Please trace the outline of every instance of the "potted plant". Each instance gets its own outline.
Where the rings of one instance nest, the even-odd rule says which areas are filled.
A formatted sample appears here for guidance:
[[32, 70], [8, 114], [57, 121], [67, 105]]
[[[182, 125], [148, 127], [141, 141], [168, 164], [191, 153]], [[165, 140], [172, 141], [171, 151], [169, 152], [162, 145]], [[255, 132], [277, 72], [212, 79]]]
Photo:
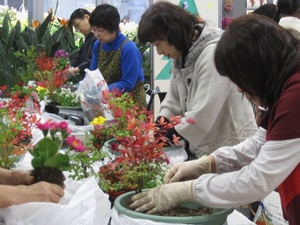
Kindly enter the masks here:
[[[92, 122], [94, 129], [91, 133], [96, 147], [111, 153], [111, 160], [106, 164], [100, 167], [99, 172], [99, 184], [102, 190], [110, 195], [111, 199], [115, 199], [120, 194], [133, 190], [140, 192], [142, 189], [154, 187], [160, 184], [168, 167], [169, 160], [166, 154], [163, 150], [166, 144], [172, 142], [172, 145], [182, 145], [179, 137], [174, 136], [172, 140], [168, 140], [165, 136], [166, 129], [171, 128], [181, 122], [181, 117], [171, 117], [170, 122], [166, 122], [163, 117], [155, 123], [152, 113], [146, 110], [145, 108], [141, 109], [134, 104], [132, 97], [130, 93], [123, 93], [116, 91], [111, 92], [103, 92], [104, 103], [108, 108], [113, 118], [110, 120], [100, 117], [95, 118]], [[191, 118], [188, 122], [194, 122]]]
[[[229, 214], [233, 212], [233, 209], [218, 209], [208, 208], [195, 203], [185, 203], [176, 209], [170, 210], [166, 212], [159, 213], [155, 215], [138, 212], [128, 209], [127, 205], [129, 201], [132, 196], [133, 192], [129, 192], [119, 196], [114, 202], [114, 210], [118, 213], [113, 213], [112, 221], [117, 224], [118, 216], [121, 215], [126, 215], [127, 217], [123, 217], [122, 221], [129, 224], [134, 223], [136, 219], [142, 219], [157, 222], [157, 224], [163, 223], [170, 224], [190, 224], [197, 225], [195, 224], [204, 225], [223, 225], [226, 221]], [[154, 222], [150, 224], [155, 224]]]
[[[35, 182], [44, 181], [57, 184], [63, 186], [64, 176], [62, 171], [68, 171], [72, 169], [70, 162], [70, 156], [73, 151], [78, 152], [85, 152], [85, 147], [80, 140], [77, 139], [73, 136], [68, 135], [72, 132], [68, 127], [68, 123], [64, 121], [60, 122], [61, 123], [53, 122], [40, 123], [36, 125], [42, 132], [44, 137], [40, 139], [38, 143], [29, 150], [30, 153], [33, 157], [31, 163], [33, 167], [32, 175], [34, 176]], [[62, 148], [64, 142], [66, 142], [68, 149], [63, 150]], [[57, 132], [59, 135], [58, 137]]]
[[39, 113], [39, 109], [38, 105], [37, 96], [35, 92], [29, 92], [25, 93], [20, 90], [13, 91], [6, 86], [0, 86], [0, 95], [1, 99], [0, 104], [0, 121], [1, 119], [0, 128], [0, 159], [0, 166], [7, 169], [11, 169], [15, 166], [15, 162], [20, 158], [20, 155], [24, 154], [30, 145], [32, 130], [35, 126], [35, 124], [38, 120], [37, 114]]
[[42, 51], [40, 54], [36, 59], [35, 61], [37, 65], [37, 69], [34, 73], [35, 76], [37, 80], [37, 85], [44, 88], [47, 88], [47, 92], [48, 102], [54, 104], [55, 104], [54, 93], [54, 92], [64, 84], [66, 80], [65, 79], [62, 75], [64, 73], [68, 70], [69, 66], [69, 62], [68, 53], [67, 53], [63, 50], [59, 50], [55, 53], [55, 57], [47, 57]]

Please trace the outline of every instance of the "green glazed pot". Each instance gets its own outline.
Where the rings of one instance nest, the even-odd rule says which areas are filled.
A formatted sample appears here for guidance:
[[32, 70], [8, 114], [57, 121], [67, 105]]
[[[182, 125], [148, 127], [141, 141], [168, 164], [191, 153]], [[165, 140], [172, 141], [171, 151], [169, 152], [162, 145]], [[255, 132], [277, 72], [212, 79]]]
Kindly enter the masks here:
[[[147, 214], [136, 212], [125, 207], [129, 199], [134, 192], [128, 192], [123, 194], [116, 198], [114, 202], [114, 208], [119, 214], [123, 214], [129, 217], [139, 219], [145, 219], [150, 220], [156, 222], [160, 222], [174, 224], [192, 224], [197, 225], [195, 224], [202, 225], [223, 225], [226, 221], [229, 214], [233, 212], [233, 209], [212, 209], [213, 213], [208, 215], [198, 216], [184, 217], [180, 217], [160, 216]], [[186, 204], [182, 204], [182, 206], [187, 207], [194, 208], [200, 206], [195, 203], [188, 203]]]

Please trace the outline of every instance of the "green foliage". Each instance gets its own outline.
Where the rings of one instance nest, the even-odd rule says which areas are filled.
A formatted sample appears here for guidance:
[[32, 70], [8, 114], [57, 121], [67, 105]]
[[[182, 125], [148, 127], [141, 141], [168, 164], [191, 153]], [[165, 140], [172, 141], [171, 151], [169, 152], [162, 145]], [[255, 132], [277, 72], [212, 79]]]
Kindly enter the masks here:
[[19, 69], [19, 75], [22, 81], [26, 84], [30, 81], [35, 80], [34, 72], [37, 70], [37, 66], [35, 62], [37, 56], [37, 52], [35, 47], [33, 46], [29, 46], [28, 50], [25, 52], [26, 51], [19, 52], [21, 51], [17, 51], [15, 54], [16, 57], [23, 62], [23, 66], [20, 66]]
[[108, 153], [100, 151], [96, 148], [93, 146], [92, 141], [90, 134], [86, 134], [86, 137], [83, 143], [86, 148], [86, 151], [82, 153], [74, 152], [70, 155], [70, 161], [71, 167], [69, 177], [73, 179], [74, 180], [80, 180], [89, 177], [94, 176], [97, 180], [98, 178], [98, 171], [96, 171], [93, 167], [94, 164], [102, 160], [109, 155], [108, 154]]
[[29, 151], [33, 157], [32, 162], [33, 169], [34, 168], [41, 168], [46, 167], [53, 168], [57, 168], [62, 171], [70, 169], [69, 158], [68, 154], [64, 154], [59, 152], [60, 148], [59, 144], [61, 140], [58, 137], [52, 136], [52, 138], [45, 137], [39, 141], [32, 151]]
[[25, 83], [32, 79], [35, 65], [34, 61], [36, 53], [43, 52], [49, 57], [52, 57], [58, 49], [62, 49], [71, 54], [70, 56], [76, 55], [82, 43], [81, 38], [79, 40], [77, 34], [76, 36], [71, 28], [67, 25], [66, 21], [55, 18], [54, 14], [50, 13], [41, 24], [36, 23], [35, 27], [28, 25], [24, 28], [20, 21], [12, 24], [12, 19], [9, 13], [2, 14], [0, 28], [0, 84], [6, 84], [11, 87], [21, 81]]
[[73, 90], [72, 89], [72, 84], [74, 83], [69, 83], [65, 84], [60, 88], [55, 91], [54, 92], [54, 98], [56, 103], [61, 106], [80, 106], [81, 102], [80, 103], [80, 98], [77, 96], [75, 91]]

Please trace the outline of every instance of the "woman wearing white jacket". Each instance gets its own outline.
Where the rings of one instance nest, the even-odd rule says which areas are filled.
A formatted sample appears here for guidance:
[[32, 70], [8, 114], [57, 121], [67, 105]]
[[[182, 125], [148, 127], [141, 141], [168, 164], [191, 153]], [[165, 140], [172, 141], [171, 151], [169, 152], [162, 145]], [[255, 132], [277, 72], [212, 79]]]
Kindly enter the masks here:
[[169, 171], [165, 178], [166, 184], [134, 196], [131, 208], [140, 211], [151, 213], [172, 208], [184, 202], [194, 201], [210, 207], [235, 207], [253, 202], [265, 197], [277, 187], [279, 192], [284, 216], [288, 221], [290, 225], [299, 225], [300, 217], [299, 211], [300, 205], [300, 123], [299, 115], [300, 99], [300, 42], [292, 32], [283, 28], [271, 19], [253, 14], [234, 19], [222, 36], [216, 48], [215, 57], [216, 67], [219, 73], [230, 78], [240, 89], [244, 93], [245, 97], [259, 105], [265, 112], [260, 121], [258, 132], [252, 137], [233, 147], [222, 147], [208, 156], [204, 156], [199, 159], [176, 165]]
[[[170, 86], [166, 96], [160, 107], [159, 117], [164, 117], [167, 121], [172, 116], [182, 116], [182, 122], [171, 129], [167, 130], [166, 136], [171, 140], [174, 134], [182, 137], [188, 141], [191, 155], [196, 158], [209, 154], [218, 148], [225, 145], [233, 145], [238, 143], [253, 135], [257, 130], [252, 107], [249, 101], [241, 96], [237, 89], [237, 86], [226, 77], [220, 76], [215, 67], [213, 57], [216, 46], [223, 32], [221, 29], [207, 27], [204, 22], [181, 7], [165, 1], [159, 1], [149, 7], [143, 15], [140, 22], [138, 32], [138, 40], [143, 43], [149, 42], [156, 47], [157, 53], [173, 59], [172, 75], [170, 81]], [[194, 119], [195, 123], [188, 123], [189, 118]]]

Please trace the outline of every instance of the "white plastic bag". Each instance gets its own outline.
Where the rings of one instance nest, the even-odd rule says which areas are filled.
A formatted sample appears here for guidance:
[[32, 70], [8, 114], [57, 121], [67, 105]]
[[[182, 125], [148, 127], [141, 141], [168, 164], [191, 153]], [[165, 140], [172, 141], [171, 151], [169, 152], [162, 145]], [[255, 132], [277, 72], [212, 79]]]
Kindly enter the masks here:
[[79, 83], [78, 90], [77, 88], [77, 93], [80, 97], [81, 102], [81, 106], [87, 117], [89, 121], [92, 121], [95, 117], [99, 116], [103, 116], [107, 118], [107, 120], [110, 114], [109, 111], [106, 106], [102, 103], [102, 91], [104, 91], [108, 90], [108, 86], [99, 69], [93, 70], [95, 71], [90, 71], [89, 69], [85, 69], [86, 75], [85, 73], [85, 78], [81, 81]]
[[58, 204], [52, 203], [42, 203], [38, 202], [25, 204], [9, 207], [4, 209], [0, 209], [0, 221], [7, 225], [97, 225], [102, 224], [107, 225], [110, 217], [110, 208], [111, 204], [108, 198], [108, 195], [102, 192], [97, 183], [95, 178], [91, 177], [80, 181], [74, 181], [68, 178], [65, 183], [66, 184], [65, 195]]

